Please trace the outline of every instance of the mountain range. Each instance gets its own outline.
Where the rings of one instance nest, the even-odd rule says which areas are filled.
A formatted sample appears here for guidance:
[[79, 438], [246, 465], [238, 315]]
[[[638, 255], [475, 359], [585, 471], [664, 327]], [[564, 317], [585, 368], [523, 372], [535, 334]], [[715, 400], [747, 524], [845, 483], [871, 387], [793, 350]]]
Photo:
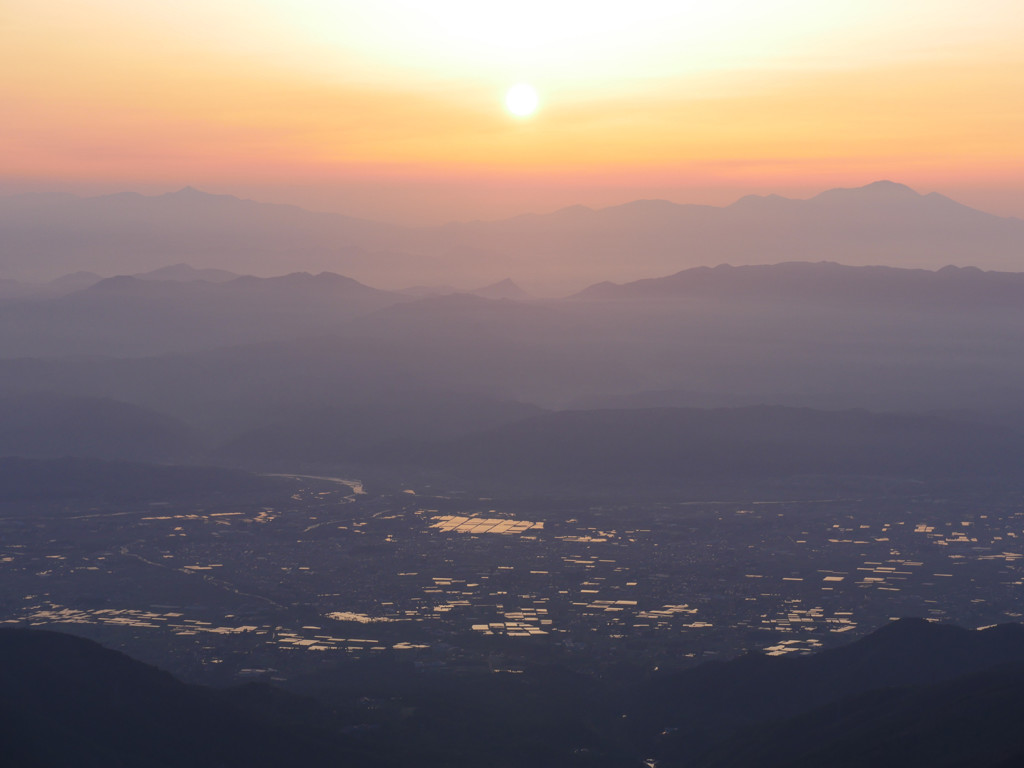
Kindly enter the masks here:
[[296, 273], [270, 278], [231, 275], [217, 271], [197, 270], [182, 265], [148, 274], [97, 279], [80, 289], [52, 296], [12, 299], [0, 305], [0, 354], [12, 357], [104, 354], [119, 356], [155, 355], [243, 343], [270, 342], [327, 332], [338, 328], [346, 319], [413, 299], [404, 295], [371, 288], [352, 279], [331, 273]]
[[376, 286], [397, 289], [417, 284], [484, 284], [510, 277], [521, 284], [563, 290], [605, 280], [629, 281], [715, 263], [760, 264], [798, 260], [831, 260], [853, 265], [879, 264], [936, 269], [950, 264], [1016, 272], [1021, 267], [1024, 221], [987, 214], [935, 193], [922, 195], [903, 185], [883, 180], [860, 188], [829, 190], [807, 200], [750, 196], [724, 207], [677, 204], [661, 200], [643, 200], [598, 210], [580, 206], [497, 221], [456, 222], [441, 226], [409, 228], [205, 193], [189, 188], [152, 198], [131, 193], [89, 198], [60, 195], [29, 195], [0, 199], [0, 278], [42, 281], [80, 270], [112, 275], [145, 272], [185, 261], [245, 274], [276, 275], [285, 263], [291, 270], [339, 272]]
[[937, 270], [906, 269], [883, 266], [856, 267], [832, 262], [785, 262], [773, 265], [695, 267], [666, 277], [650, 278], [623, 284], [605, 282], [591, 286], [573, 297], [579, 300], [631, 300], [660, 299], [702, 301], [713, 300], [765, 304], [776, 302], [795, 301], [805, 305], [841, 305], [863, 308], [900, 308], [961, 307], [990, 308], [994, 306], [1019, 307], [1024, 303], [1024, 273], [984, 271], [975, 267], [947, 266]]
[[[227, 276], [178, 265], [163, 274], [104, 278], [57, 296], [0, 300], [0, 455], [187, 461], [206, 459], [261, 468], [329, 467], [340, 462], [413, 466], [465, 474], [472, 468], [498, 479], [504, 464], [584, 483], [614, 467], [653, 479], [712, 469], [714, 455], [729, 451], [737, 469], [752, 477], [773, 470], [767, 448], [758, 453], [756, 442], [787, 447], [785, 473], [835, 473], [844, 460], [855, 473], [933, 475], [941, 468], [983, 470], [1012, 475], [1024, 372], [1024, 281], [1019, 274], [950, 267], [935, 271], [792, 262], [774, 265], [698, 268], [629, 284], [599, 284], [566, 299], [514, 299], [517, 287], [507, 280], [491, 286], [499, 299], [466, 293], [426, 296], [380, 290], [335, 273], [295, 273], [279, 277]], [[888, 447], [871, 460], [871, 440]], [[694, 408], [718, 409], [702, 416]]]

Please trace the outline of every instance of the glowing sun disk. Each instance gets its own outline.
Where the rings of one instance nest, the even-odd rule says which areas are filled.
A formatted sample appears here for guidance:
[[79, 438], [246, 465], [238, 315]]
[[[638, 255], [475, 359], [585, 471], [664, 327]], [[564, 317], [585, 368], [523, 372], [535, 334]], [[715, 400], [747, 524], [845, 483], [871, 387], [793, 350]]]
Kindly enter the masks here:
[[539, 98], [535, 89], [530, 85], [526, 83], [520, 83], [511, 87], [506, 93], [505, 102], [506, 106], [510, 113], [516, 116], [523, 117], [527, 116], [535, 112], [539, 104]]

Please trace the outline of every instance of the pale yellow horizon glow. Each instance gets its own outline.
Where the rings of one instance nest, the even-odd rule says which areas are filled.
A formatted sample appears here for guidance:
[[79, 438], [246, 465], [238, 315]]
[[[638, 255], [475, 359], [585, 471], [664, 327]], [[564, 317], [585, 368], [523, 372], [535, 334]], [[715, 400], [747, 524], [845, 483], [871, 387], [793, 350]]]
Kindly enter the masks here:
[[[951, 192], [970, 188], [1024, 216], [1024, 158], [1018, 147], [1024, 131], [1024, 7], [1016, 0], [905, 0], [897, 4], [875, 0], [766, 0], [587, 2], [576, 0], [521, 0], [515, 4], [398, 0], [180, 0], [174, 4], [111, 0], [41, 0], [0, 6], [0, 193], [22, 189], [199, 186], [223, 191], [268, 190], [280, 200], [288, 187], [307, 204], [321, 191], [325, 201], [358, 199], [361, 214], [393, 219], [424, 218], [420, 204], [439, 205], [432, 193], [412, 194], [435, 179], [452, 190], [446, 218], [458, 218], [488, 197], [516, 213], [513, 190], [528, 176], [534, 189], [549, 189], [547, 207], [594, 200], [557, 197], [557, 190], [587, 190], [586, 178], [601, 177], [603, 190], [687, 190], [688, 201], [700, 201], [700, 188], [763, 191], [848, 185], [885, 177]], [[521, 81], [543, 94], [543, 107], [521, 120], [501, 102], [510, 85]], [[354, 189], [378, 189], [373, 200], [360, 200]]]

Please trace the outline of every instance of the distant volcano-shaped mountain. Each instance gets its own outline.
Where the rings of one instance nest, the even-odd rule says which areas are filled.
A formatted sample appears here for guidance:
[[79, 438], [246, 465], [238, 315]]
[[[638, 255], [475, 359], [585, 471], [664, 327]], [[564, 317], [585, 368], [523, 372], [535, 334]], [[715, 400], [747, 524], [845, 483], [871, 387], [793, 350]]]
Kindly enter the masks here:
[[518, 285], [510, 279], [507, 278], [495, 283], [476, 289], [472, 293], [483, 298], [520, 300], [529, 299], [530, 295]]
[[528, 259], [550, 277], [568, 277], [573, 274], [605, 274], [605, 279], [628, 280], [672, 273], [684, 268], [720, 264], [766, 264], [798, 260], [830, 260], [852, 265], [878, 264], [936, 269], [949, 264], [1012, 271], [1023, 269], [1024, 221], [987, 214], [935, 193], [922, 195], [903, 185], [884, 181], [853, 189], [832, 189], [807, 200], [748, 196], [727, 207], [676, 204], [662, 200], [642, 200], [599, 210], [577, 206], [546, 215], [524, 216], [498, 222], [480, 222], [450, 226], [445, 232], [463, 247], [490, 248]]

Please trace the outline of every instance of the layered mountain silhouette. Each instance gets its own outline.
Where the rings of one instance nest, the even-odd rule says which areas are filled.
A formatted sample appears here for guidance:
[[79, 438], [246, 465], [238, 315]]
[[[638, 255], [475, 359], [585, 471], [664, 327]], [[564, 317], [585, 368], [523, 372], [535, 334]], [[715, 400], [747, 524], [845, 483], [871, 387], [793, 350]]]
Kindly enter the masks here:
[[[1020, 275], [951, 267], [936, 271], [844, 266], [830, 263], [789, 263], [780, 265], [697, 269], [638, 284], [596, 286], [580, 298], [518, 301], [460, 294], [423, 298], [375, 289], [340, 275], [297, 273], [276, 278], [238, 277], [225, 282], [108, 278], [62, 297], [0, 302], [0, 392], [13, 397], [36, 391], [65, 401], [41, 406], [9, 401], [6, 450], [42, 456], [79, 455], [175, 460], [191, 450], [170, 432], [183, 429], [201, 444], [195, 455], [222, 448], [225, 461], [285, 459], [285, 444], [300, 449], [304, 460], [367, 460], [387, 443], [437, 443], [436, 464], [458, 468], [485, 461], [498, 449], [530, 456], [529, 440], [580, 443], [579, 470], [566, 466], [567, 476], [584, 477], [586, 466], [619, 459], [594, 453], [604, 440], [617, 444], [636, 431], [652, 446], [705, 452], [691, 466], [710, 463], [712, 444], [685, 446], [664, 432], [681, 417], [674, 411], [664, 423], [642, 415], [553, 415], [503, 434], [481, 450], [444, 443], [549, 410], [615, 408], [722, 408], [763, 405], [877, 412], [970, 411], [973, 419], [1015, 423], [1024, 376], [1024, 307]], [[912, 460], [894, 456], [889, 466], [911, 473], [957, 460], [945, 437]], [[992, 472], [1008, 472], [1006, 435], [975, 432], [964, 445], [993, 441], [976, 456], [992, 456]], [[638, 444], [636, 469], [665, 475], [672, 460]], [[752, 444], [735, 443], [745, 471], [768, 472], [769, 465], [755, 466]], [[75, 422], [67, 409], [74, 402], [110, 416]], [[823, 455], [807, 457], [805, 472], [829, 471]], [[588, 445], [585, 430], [606, 430], [600, 442]], [[719, 425], [727, 442], [736, 434], [722, 415]], [[395, 451], [390, 458], [419, 462], [414, 453]], [[122, 437], [130, 447], [118, 454], [108, 451]], [[841, 439], [859, 433], [837, 422]], [[766, 432], [751, 420], [747, 437]], [[967, 457], [963, 466], [980, 469], [981, 463]]]
[[600, 210], [575, 207], [544, 216], [528, 216], [501, 222], [466, 225], [459, 231], [463, 242], [478, 246], [499, 241], [509, 253], [533, 253], [537, 259], [545, 258], [579, 272], [584, 254], [592, 275], [601, 270], [612, 279], [635, 279], [691, 267], [723, 263], [758, 264], [798, 260], [832, 260], [853, 265], [888, 264], [893, 266], [938, 268], [950, 264], [1014, 271], [1020, 268], [1019, 245], [1024, 226], [1020, 219], [993, 217], [937, 194], [921, 195], [903, 185], [885, 181], [854, 189], [830, 190], [808, 200], [750, 196], [724, 208], [676, 204], [659, 200], [638, 201]]
[[178, 266], [157, 274], [103, 278], [80, 290], [48, 300], [23, 301], [0, 304], [0, 354], [7, 356], [49, 356], [75, 354], [150, 355], [245, 343], [274, 341], [336, 330], [346, 319], [410, 300], [401, 294], [378, 290], [341, 275], [296, 273], [270, 278], [230, 275]]
[[[204, 456], [252, 466], [340, 461], [404, 464], [468, 473], [475, 468], [498, 479], [502, 453], [533, 473], [585, 482], [588, 473], [655, 479], [709, 471], [733, 458], [740, 473], [928, 475], [950, 466], [955, 472], [1013, 474], [1016, 438], [1009, 433], [1024, 382], [1024, 289], [1020, 275], [951, 267], [935, 271], [806, 263], [700, 268], [628, 285], [600, 285], [569, 299], [518, 301], [462, 293], [424, 298], [375, 289], [341, 275], [296, 273], [275, 278], [237, 277], [228, 280], [107, 278], [61, 297], [0, 301], [0, 421], [0, 450], [32, 456], [80, 455], [165, 461]], [[815, 411], [766, 410], [650, 413], [541, 414], [568, 408], [728, 408], [757, 405], [804, 407]], [[972, 412], [970, 418], [942, 426], [923, 411]], [[772, 465], [770, 447], [786, 447], [789, 465]], [[875, 440], [893, 450], [884, 461], [866, 448]], [[816, 415], [861, 407], [875, 414]], [[923, 423], [880, 413], [917, 412]], [[172, 273], [190, 279], [198, 270], [176, 267]], [[546, 458], [552, 445], [564, 445], [567, 453]], [[981, 424], [1002, 420], [1004, 432]]]
[[808, 200], [751, 196], [725, 207], [676, 204], [652, 199], [598, 210], [578, 206], [543, 215], [527, 215], [499, 221], [455, 223], [439, 227], [403, 228], [285, 206], [265, 204], [189, 189], [155, 197], [127, 194], [85, 199], [68, 196], [33, 195], [0, 199], [0, 233], [6, 246], [0, 276], [19, 279], [49, 279], [81, 269], [107, 274], [141, 273], [184, 260], [238, 273], [274, 274], [284, 262], [299, 270], [340, 272], [389, 289], [420, 283], [426, 285], [488, 283], [507, 277], [566, 286], [603, 280], [632, 280], [718, 263], [758, 264], [798, 260], [832, 260], [853, 265], [878, 264], [936, 269], [949, 264], [1013, 271], [1021, 267], [1024, 221], [985, 214], [935, 193], [922, 195], [902, 185], [885, 181], [854, 189], [830, 190]]
[[134, 275], [137, 279], [150, 280], [159, 280], [183, 282], [198, 280], [208, 282], [221, 283], [230, 281], [242, 276], [236, 273], [218, 269], [198, 269], [186, 263], [177, 263], [146, 272]]
[[[129, 274], [146, 272], [183, 261], [245, 274], [280, 274], [282, 264], [292, 264], [296, 270], [319, 271], [341, 267], [340, 256], [348, 251], [350, 259], [358, 258], [352, 249], [360, 242], [381, 236], [391, 230], [388, 226], [333, 214], [320, 214], [289, 206], [257, 203], [227, 195], [210, 194], [187, 187], [176, 192], [155, 196], [126, 193], [89, 198], [66, 195], [25, 195], [0, 200], [0, 227], [6, 247], [3, 273], [27, 280], [47, 279], [84, 268], [102, 274]], [[295, 261], [301, 253], [302, 263]]]
[[505, 278], [492, 284], [476, 289], [471, 293], [484, 298], [497, 299], [525, 300], [531, 298], [530, 294], [523, 289], [509, 278]]

